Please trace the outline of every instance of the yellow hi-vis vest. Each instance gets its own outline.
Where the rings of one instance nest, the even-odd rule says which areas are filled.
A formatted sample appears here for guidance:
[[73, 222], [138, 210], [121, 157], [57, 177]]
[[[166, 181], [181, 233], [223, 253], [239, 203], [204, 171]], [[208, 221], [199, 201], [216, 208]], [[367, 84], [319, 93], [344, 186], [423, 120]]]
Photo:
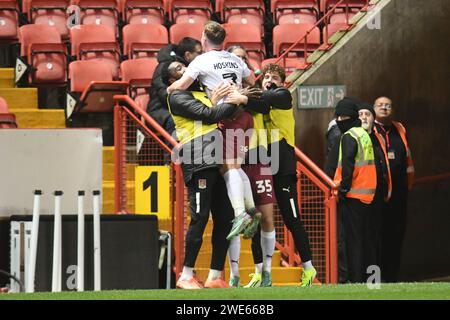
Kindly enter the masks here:
[[260, 113], [252, 112], [251, 112], [253, 119], [253, 133], [250, 139], [249, 148], [249, 150], [251, 150], [261, 146], [267, 149], [268, 147], [268, 138], [267, 133], [265, 129], [264, 122], [264, 115]]
[[392, 121], [392, 124], [396, 127], [405, 146], [407, 159], [407, 173], [408, 185], [408, 189], [411, 190], [414, 182], [415, 169], [414, 166], [411, 153], [408, 142], [406, 138], [406, 130], [403, 125], [399, 122], [395, 121]]
[[[175, 123], [176, 133], [179, 140], [182, 145], [196, 138], [206, 134], [218, 128], [217, 124], [207, 124], [187, 118], [180, 116], [175, 115], [171, 114]], [[198, 91], [191, 91], [193, 97], [201, 102], [207, 106], [211, 108], [212, 104], [210, 100], [204, 92]], [[168, 103], [169, 107], [170, 110], [170, 103]]]
[[[268, 131], [268, 135], [269, 143], [273, 143], [285, 139], [288, 144], [293, 147], [295, 146], [295, 120], [292, 108], [286, 110], [280, 109], [273, 109], [271, 108], [270, 112], [264, 116], [264, 120], [266, 128]], [[278, 130], [278, 134], [276, 134], [271, 130]]]
[[[372, 142], [370, 136], [364, 128], [360, 127], [354, 127], [343, 134], [345, 135], [349, 135], [356, 140], [358, 147], [358, 151], [355, 160], [351, 189], [346, 195], [346, 197], [357, 199], [364, 203], [369, 204], [373, 201], [376, 189], [377, 181], [374, 153]], [[334, 179], [335, 183], [339, 185], [342, 180], [342, 138], [341, 140], [338, 164]]]

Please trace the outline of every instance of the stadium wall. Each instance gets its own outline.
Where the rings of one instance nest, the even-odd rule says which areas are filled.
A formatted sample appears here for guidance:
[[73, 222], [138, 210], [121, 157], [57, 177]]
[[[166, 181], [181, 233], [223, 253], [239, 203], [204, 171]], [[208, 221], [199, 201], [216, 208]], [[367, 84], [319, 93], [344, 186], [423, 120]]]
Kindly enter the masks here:
[[[394, 106], [395, 118], [404, 123], [409, 133], [409, 139], [415, 162], [417, 178], [426, 177], [450, 172], [450, 147], [448, 129], [450, 91], [448, 87], [450, 72], [450, 0], [383, 0], [376, 6], [380, 11], [380, 28], [370, 30], [363, 21], [351, 31], [315, 66], [299, 79], [303, 85], [347, 85], [347, 95], [358, 97], [372, 103], [376, 97], [384, 95], [392, 98]], [[410, 206], [401, 272], [403, 280], [418, 280], [450, 275], [450, 234], [447, 229], [450, 224], [450, 183], [448, 179], [415, 185], [410, 197]], [[325, 135], [328, 123], [333, 117], [334, 109], [317, 109], [313, 110], [296, 110], [297, 125], [296, 132], [297, 145], [319, 165], [323, 166], [325, 154]]]

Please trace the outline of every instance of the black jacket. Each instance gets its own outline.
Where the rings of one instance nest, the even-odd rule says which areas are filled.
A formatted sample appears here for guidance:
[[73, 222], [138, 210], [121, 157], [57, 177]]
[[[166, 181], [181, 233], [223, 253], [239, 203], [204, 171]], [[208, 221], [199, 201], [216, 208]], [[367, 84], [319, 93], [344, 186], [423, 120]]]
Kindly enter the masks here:
[[182, 62], [186, 64], [186, 61], [181, 57], [176, 55], [175, 51], [177, 46], [173, 44], [169, 44], [167, 47], [161, 48], [158, 54], [157, 59], [159, 63], [154, 72], [151, 86], [149, 90], [150, 101], [147, 107], [147, 113], [151, 116], [163, 127], [165, 123], [170, 116], [167, 105], [167, 86], [162, 80], [161, 73], [162, 75], [162, 67], [164, 66], [163, 62], [167, 62], [178, 61]]
[[374, 130], [370, 135], [371, 140], [373, 145], [376, 170], [377, 180], [377, 184], [375, 196], [375, 201], [383, 201], [384, 197], [386, 197], [388, 192], [388, 185], [389, 181], [388, 176], [389, 175], [385, 156], [384, 152], [379, 140], [375, 135]]
[[339, 153], [340, 140], [342, 135], [338, 126], [337, 125], [335, 120], [330, 122], [328, 130], [326, 134], [327, 144], [326, 156], [324, 170], [327, 175], [333, 180], [336, 170], [338, 161]]
[[[186, 184], [191, 180], [194, 173], [210, 168], [218, 167], [223, 157], [215, 158], [220, 156], [223, 148], [222, 134], [216, 129], [207, 134], [196, 138], [182, 145], [179, 151], [184, 178]], [[171, 114], [193, 120], [201, 121], [207, 124], [213, 124], [230, 117], [236, 112], [236, 106], [231, 104], [221, 104], [210, 108], [194, 97], [190, 91], [174, 91], [169, 96], [169, 109]], [[219, 154], [208, 152], [214, 150], [220, 150]], [[187, 157], [189, 161], [184, 161]]]
[[355, 164], [355, 160], [358, 150], [358, 146], [357, 142], [351, 135], [347, 134], [342, 136], [341, 142], [342, 150], [342, 179], [338, 191], [339, 198], [344, 198], [351, 188], [352, 184], [354, 168]]
[[[281, 176], [288, 175], [296, 175], [296, 169], [297, 159], [295, 154], [295, 150], [292, 146], [288, 144], [286, 140], [282, 139], [281, 141], [274, 142], [269, 145], [269, 150], [271, 154], [273, 150], [278, 150], [279, 153], [278, 158], [279, 163], [276, 173], [273, 169], [275, 175]], [[261, 99], [267, 103], [270, 109], [278, 109], [287, 110], [292, 109], [292, 96], [289, 90], [283, 87], [278, 87], [274, 86], [263, 92]]]

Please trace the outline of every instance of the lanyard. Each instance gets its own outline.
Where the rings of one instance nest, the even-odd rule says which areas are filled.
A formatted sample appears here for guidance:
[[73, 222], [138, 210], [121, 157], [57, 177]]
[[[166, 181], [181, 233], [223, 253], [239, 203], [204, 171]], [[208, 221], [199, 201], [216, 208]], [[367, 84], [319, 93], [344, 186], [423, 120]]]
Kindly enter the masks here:
[[387, 147], [388, 151], [390, 148], [390, 142], [389, 135], [390, 129], [386, 130], [383, 125], [378, 126], [381, 128], [384, 133], [386, 139]]

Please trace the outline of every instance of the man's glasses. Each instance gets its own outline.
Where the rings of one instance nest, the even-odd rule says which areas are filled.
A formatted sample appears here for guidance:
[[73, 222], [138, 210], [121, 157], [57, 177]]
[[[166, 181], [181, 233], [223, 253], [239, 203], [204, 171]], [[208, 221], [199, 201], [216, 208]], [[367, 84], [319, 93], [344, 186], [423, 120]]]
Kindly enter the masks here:
[[392, 108], [391, 104], [385, 103], [379, 103], [381, 104], [377, 104], [376, 107], [388, 109], [388, 110], [392, 109]]

